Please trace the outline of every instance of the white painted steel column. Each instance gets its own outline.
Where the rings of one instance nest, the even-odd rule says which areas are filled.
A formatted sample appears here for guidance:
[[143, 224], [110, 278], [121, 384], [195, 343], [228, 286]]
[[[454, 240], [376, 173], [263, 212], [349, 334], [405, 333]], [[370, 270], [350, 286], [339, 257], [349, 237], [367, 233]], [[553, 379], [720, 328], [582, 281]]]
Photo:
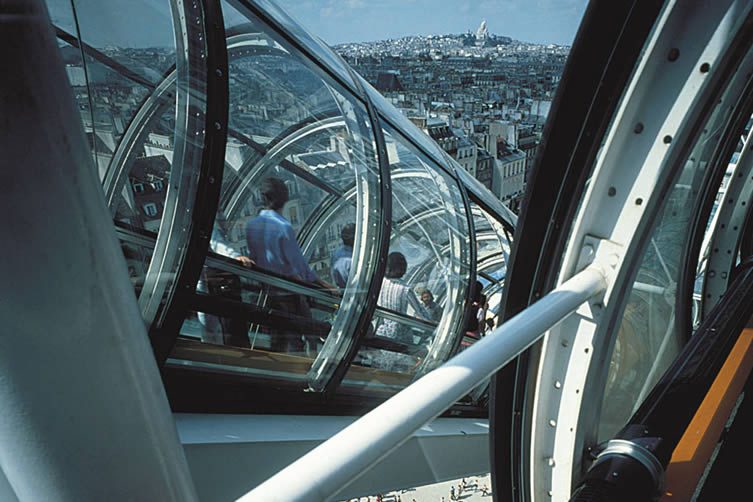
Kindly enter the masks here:
[[440, 414], [468, 392], [535, 342], [548, 330], [568, 316], [583, 303], [606, 288], [606, 276], [597, 266], [590, 266], [466, 350], [435, 370], [429, 373], [336, 435], [269, 479], [239, 500], [246, 501], [312, 501], [325, 500], [334, 495], [401, 444], [423, 425]]
[[0, 5], [0, 45], [2, 52], [0, 87], [0, 202], [2, 251], [0, 262], [0, 408], [0, 465], [18, 500], [134, 500], [189, 501], [197, 499], [127, 271], [86, 141], [43, 0], [6, 0]]

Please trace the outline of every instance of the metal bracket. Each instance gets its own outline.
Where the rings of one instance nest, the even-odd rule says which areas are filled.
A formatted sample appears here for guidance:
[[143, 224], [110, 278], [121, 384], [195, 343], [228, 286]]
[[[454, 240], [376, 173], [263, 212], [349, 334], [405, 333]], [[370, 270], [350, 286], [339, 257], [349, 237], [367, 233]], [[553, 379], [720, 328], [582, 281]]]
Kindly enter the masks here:
[[611, 288], [615, 281], [623, 256], [624, 247], [616, 242], [586, 234], [576, 268], [576, 273], [581, 271], [590, 266], [595, 266], [600, 268], [607, 282], [607, 289], [605, 293], [601, 298], [597, 297], [593, 298], [593, 303], [604, 303], [604, 298]]

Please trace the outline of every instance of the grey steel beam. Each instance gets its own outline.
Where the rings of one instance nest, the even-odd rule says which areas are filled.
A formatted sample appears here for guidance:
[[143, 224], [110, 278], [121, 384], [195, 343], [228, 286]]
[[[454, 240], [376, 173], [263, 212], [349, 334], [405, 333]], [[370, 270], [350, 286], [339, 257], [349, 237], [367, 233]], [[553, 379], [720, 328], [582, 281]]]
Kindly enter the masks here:
[[[354, 422], [358, 417], [338, 416], [195, 414], [176, 414], [175, 420], [200, 499], [210, 501], [227, 501], [234, 500], [285, 466]], [[413, 487], [487, 473], [490, 469], [488, 454], [488, 424], [485, 419], [467, 418], [438, 418], [420, 429], [409, 440], [339, 494], [337, 500], [346, 500], [371, 494]]]

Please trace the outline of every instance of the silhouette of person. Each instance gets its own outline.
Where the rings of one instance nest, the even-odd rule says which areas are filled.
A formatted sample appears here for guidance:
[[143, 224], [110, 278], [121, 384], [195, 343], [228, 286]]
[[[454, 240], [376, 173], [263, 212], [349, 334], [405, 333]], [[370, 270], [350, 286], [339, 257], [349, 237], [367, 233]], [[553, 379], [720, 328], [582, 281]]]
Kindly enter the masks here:
[[[407, 261], [401, 252], [391, 252], [388, 256], [385, 277], [378, 299], [378, 305], [403, 314], [407, 313], [407, 308], [409, 304], [420, 317], [425, 318], [429, 317], [425, 310], [416, 297], [411, 288], [401, 283], [399, 279], [403, 277], [407, 270]], [[412, 343], [412, 339], [408, 339], [409, 333], [396, 320], [384, 319], [376, 330], [376, 335], [398, 340], [404, 343]]]
[[342, 244], [336, 249], [331, 258], [331, 269], [332, 277], [336, 285], [340, 288], [345, 288], [349, 275], [352, 262], [353, 250], [355, 234], [355, 223], [349, 223], [342, 228], [341, 233]]
[[488, 303], [487, 298], [485, 294], [481, 294], [479, 302], [479, 308], [477, 312], [477, 316], [478, 330], [479, 335], [484, 335], [486, 331], [486, 316], [488, 308]]
[[[428, 315], [411, 288], [399, 281], [407, 272], [407, 262], [403, 254], [399, 252], [393, 252], [388, 255], [385, 276], [378, 299], [378, 304], [382, 307], [403, 314], [407, 314], [409, 304], [417, 316], [426, 319]], [[406, 371], [417, 363], [415, 353], [418, 348], [414, 340], [414, 331], [409, 327], [393, 319], [379, 318], [375, 332], [377, 336], [391, 339], [407, 346], [405, 353], [394, 351], [379, 349], [373, 351], [372, 360], [377, 367], [389, 371]]]
[[[250, 257], [259, 267], [285, 277], [313, 283], [329, 289], [336, 289], [332, 285], [320, 279], [310, 267], [301, 250], [290, 222], [283, 216], [282, 211], [289, 198], [288, 188], [280, 178], [270, 176], [260, 183], [260, 193], [264, 209], [259, 212], [258, 216], [248, 221], [246, 228], [246, 238]], [[288, 313], [298, 317], [311, 318], [310, 307], [305, 297], [279, 288], [269, 287], [269, 305], [273, 309]], [[301, 333], [284, 330], [274, 330], [272, 340], [272, 351], [303, 352], [305, 347], [304, 338]]]
[[[240, 347], [250, 347], [248, 336], [248, 324], [244, 319], [230, 318], [220, 318], [214, 315], [198, 312], [198, 318], [202, 328], [201, 341], [220, 345], [224, 344]], [[197, 291], [234, 300], [241, 301], [241, 286], [240, 279], [234, 274], [205, 267], [197, 285]], [[210, 239], [210, 251], [234, 259], [246, 267], [254, 266], [254, 262], [248, 257], [242, 255], [227, 243], [219, 227], [215, 224]]]
[[479, 332], [479, 314], [483, 307], [482, 303], [482, 292], [483, 286], [480, 281], [476, 281], [472, 288], [471, 299], [470, 315], [467, 320], [465, 331], [477, 335]]

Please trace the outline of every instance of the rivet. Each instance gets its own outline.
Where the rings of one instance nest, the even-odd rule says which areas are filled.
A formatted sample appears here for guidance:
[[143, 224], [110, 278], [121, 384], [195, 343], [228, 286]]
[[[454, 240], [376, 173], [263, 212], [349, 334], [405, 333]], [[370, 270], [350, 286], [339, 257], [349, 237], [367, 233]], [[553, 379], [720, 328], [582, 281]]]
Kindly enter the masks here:
[[614, 187], [609, 187], [608, 192], [608, 196], [613, 197], [615, 194], [616, 196], [616, 188]]
[[635, 200], [635, 204], [639, 206], [642, 204], [643, 200], [642, 198], [638, 198]]
[[554, 467], [555, 465], [555, 461], [553, 457], [549, 457], [546, 459], [548, 467]]
[[215, 121], [214, 126], [216, 130], [221, 130], [222, 127], [220, 123]]
[[644, 125], [640, 122], [636, 124], [634, 128], [634, 132], [637, 134], [640, 134], [644, 129]]
[[702, 73], [706, 73], [708, 72], [710, 68], [710, 64], [708, 63], [703, 63], [700, 68], [700, 72]]
[[670, 135], [666, 135], [665, 137], [664, 135], [663, 142], [666, 144], [670, 144], [672, 140], [672, 136]]
[[554, 386], [555, 388], [560, 389], [562, 387], [562, 383], [559, 381], [555, 381]]
[[671, 48], [669, 52], [667, 58], [670, 62], [674, 62], [675, 61], [679, 58], [680, 52], [678, 48]]
[[550, 420], [549, 421], [549, 425], [552, 427], [556, 427], [556, 421], [552, 419]]

